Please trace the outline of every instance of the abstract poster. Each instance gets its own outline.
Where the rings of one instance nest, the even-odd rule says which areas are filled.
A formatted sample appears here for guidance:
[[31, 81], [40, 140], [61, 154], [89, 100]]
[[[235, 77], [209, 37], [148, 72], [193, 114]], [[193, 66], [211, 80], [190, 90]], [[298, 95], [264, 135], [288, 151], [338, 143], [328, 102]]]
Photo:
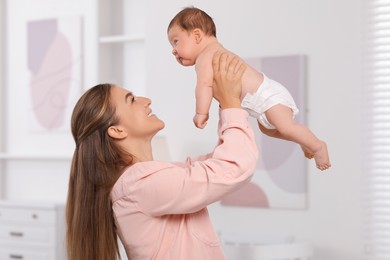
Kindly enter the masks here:
[[30, 76], [28, 87], [28, 91], [30, 94], [31, 126], [33, 131], [40, 130], [61, 130], [69, 128], [69, 110], [74, 107], [75, 100], [81, 90], [82, 70], [82, 32], [81, 17], [77, 16], [71, 16], [48, 19], [27, 21], [27, 65]]
[[[307, 179], [306, 166], [307, 160], [304, 156], [300, 146], [295, 143], [265, 136], [258, 128], [257, 121], [251, 117], [251, 123], [255, 133], [256, 142], [259, 149], [259, 158], [254, 175], [251, 182], [239, 190], [223, 199], [220, 204], [227, 206], [241, 206], [271, 208], [302, 209], [306, 208], [307, 184]], [[301, 55], [288, 56], [257, 58], [250, 58], [246, 59], [249, 65], [262, 72], [270, 78], [279, 82], [287, 88], [293, 97], [298, 108], [299, 113], [294, 120], [304, 125], [306, 108], [305, 107], [305, 56]]]

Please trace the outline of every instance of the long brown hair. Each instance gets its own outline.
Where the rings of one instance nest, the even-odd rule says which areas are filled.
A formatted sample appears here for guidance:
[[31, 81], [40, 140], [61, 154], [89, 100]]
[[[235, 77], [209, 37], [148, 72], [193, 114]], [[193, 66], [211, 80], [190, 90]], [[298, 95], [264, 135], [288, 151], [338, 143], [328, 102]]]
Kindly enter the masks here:
[[76, 145], [71, 165], [66, 211], [67, 230], [66, 235], [68, 260], [109, 260], [120, 259], [116, 229], [114, 220], [110, 195], [111, 190], [124, 168], [131, 163], [131, 157], [123, 151], [107, 133], [109, 127], [118, 123], [118, 119], [115, 114], [115, 108], [110, 101], [110, 95], [113, 84], [101, 84], [93, 87], [83, 94], [74, 108], [71, 120], [71, 129]]

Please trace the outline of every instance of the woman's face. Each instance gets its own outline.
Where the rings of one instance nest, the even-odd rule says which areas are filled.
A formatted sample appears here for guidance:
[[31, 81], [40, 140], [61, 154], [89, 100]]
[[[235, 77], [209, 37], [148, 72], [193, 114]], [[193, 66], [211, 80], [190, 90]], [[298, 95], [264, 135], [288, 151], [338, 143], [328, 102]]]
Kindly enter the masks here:
[[126, 129], [128, 136], [136, 138], [149, 137], [154, 135], [165, 126], [163, 121], [159, 119], [156, 115], [152, 114], [152, 111], [150, 107], [151, 101], [150, 99], [143, 97], [138, 97], [134, 96], [132, 92], [120, 87], [114, 86], [111, 90], [111, 99], [116, 108], [116, 114], [119, 119], [119, 125], [125, 129]]

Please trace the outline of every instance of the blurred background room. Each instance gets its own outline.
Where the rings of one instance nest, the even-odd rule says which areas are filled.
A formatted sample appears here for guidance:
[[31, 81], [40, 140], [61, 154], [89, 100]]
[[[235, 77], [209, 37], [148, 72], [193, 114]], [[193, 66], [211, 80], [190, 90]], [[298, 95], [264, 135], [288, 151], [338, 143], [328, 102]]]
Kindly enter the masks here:
[[[218, 106], [213, 102], [208, 126], [200, 131], [192, 123], [195, 101], [194, 90], [196, 79], [194, 68], [179, 65], [171, 53], [172, 49], [167, 39], [167, 26], [174, 15], [184, 7], [193, 5], [207, 12], [215, 20], [218, 40], [228, 49], [282, 78], [291, 71], [298, 75], [296, 98], [299, 102], [300, 118], [319, 138], [327, 142], [332, 166], [328, 171], [320, 172], [314, 162], [304, 158], [299, 145], [270, 140], [258, 133], [257, 140], [261, 156], [254, 177], [247, 189], [209, 207], [210, 216], [225, 248], [227, 259], [247, 259], [390, 260], [390, 177], [390, 5], [390, 0], [244, 0], [240, 1], [206, 0], [0, 0], [0, 259], [65, 259], [63, 249], [64, 213], [70, 164], [74, 146], [70, 130], [70, 115], [76, 100], [87, 89], [99, 83], [110, 82], [151, 98], [153, 112], [167, 124], [155, 139], [155, 159], [181, 161], [187, 157], [209, 152], [215, 146]], [[258, 250], [271, 250], [272, 257], [262, 259]], [[280, 255], [283, 250], [294, 252], [303, 251], [302, 255]]]

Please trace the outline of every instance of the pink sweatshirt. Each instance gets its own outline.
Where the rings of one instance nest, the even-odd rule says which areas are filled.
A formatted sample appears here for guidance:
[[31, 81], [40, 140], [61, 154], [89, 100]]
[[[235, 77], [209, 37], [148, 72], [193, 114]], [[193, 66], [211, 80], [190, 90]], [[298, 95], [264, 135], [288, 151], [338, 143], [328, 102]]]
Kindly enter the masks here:
[[253, 174], [258, 155], [253, 133], [248, 121], [248, 114], [245, 110], [237, 108], [231, 108], [220, 111], [220, 120], [218, 129], [219, 141], [213, 152], [195, 159], [188, 158], [185, 164], [171, 163], [152, 161], [137, 163], [125, 170], [114, 186], [111, 193], [113, 204], [113, 210], [119, 236], [125, 248], [128, 258], [132, 260], [148, 260], [152, 259], [177, 260], [214, 260], [225, 259], [217, 236], [210, 220], [206, 206], [221, 199], [225, 195], [238, 189], [250, 180]]

